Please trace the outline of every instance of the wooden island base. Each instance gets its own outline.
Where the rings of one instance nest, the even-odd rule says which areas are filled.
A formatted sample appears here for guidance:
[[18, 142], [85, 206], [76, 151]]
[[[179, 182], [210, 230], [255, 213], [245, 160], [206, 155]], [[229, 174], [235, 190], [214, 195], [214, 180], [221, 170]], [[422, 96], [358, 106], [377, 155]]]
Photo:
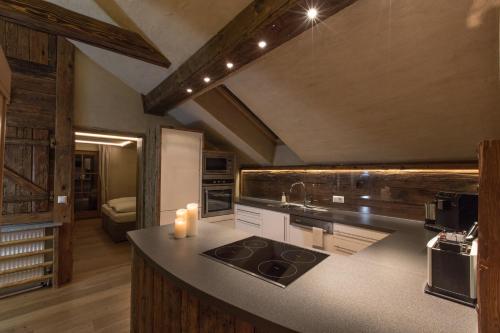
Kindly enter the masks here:
[[240, 333], [255, 332], [274, 332], [282, 330], [274, 328], [257, 326], [246, 321], [233, 313], [222, 304], [215, 304], [217, 300], [209, 300], [205, 301], [203, 296], [199, 297], [195, 293], [180, 286], [165, 274], [153, 265], [137, 250], [133, 250], [132, 281], [131, 308], [131, 332], [170, 332], [174, 333], [185, 332], [222, 332], [236, 332]]

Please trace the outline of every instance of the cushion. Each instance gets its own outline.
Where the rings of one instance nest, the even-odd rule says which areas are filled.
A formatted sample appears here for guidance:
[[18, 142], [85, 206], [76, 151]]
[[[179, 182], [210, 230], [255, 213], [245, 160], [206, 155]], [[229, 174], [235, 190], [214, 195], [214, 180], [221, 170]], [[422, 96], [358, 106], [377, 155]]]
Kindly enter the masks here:
[[119, 213], [136, 212], [136, 202], [134, 201], [123, 201], [122, 202], [114, 203], [113, 205], [109, 205], [113, 208], [113, 210]]
[[127, 223], [134, 222], [136, 219], [136, 212], [122, 213], [118, 213], [112, 208], [108, 205], [103, 203], [102, 208], [102, 213], [110, 218], [113, 222], [118, 223]]
[[134, 202], [136, 201], [136, 197], [120, 197], [122, 198], [118, 198], [112, 199], [108, 201], [108, 205], [112, 206], [116, 203], [128, 201], [132, 201]]

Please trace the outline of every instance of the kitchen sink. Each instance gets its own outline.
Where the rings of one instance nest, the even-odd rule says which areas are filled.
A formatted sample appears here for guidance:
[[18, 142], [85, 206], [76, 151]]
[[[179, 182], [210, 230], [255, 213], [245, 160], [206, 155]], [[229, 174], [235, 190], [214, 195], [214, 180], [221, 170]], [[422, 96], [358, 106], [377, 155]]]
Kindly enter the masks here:
[[281, 208], [293, 211], [310, 212], [324, 212], [328, 211], [327, 209], [319, 207], [311, 206], [306, 206], [299, 204], [288, 203], [286, 204], [267, 204], [268, 207], [272, 207]]

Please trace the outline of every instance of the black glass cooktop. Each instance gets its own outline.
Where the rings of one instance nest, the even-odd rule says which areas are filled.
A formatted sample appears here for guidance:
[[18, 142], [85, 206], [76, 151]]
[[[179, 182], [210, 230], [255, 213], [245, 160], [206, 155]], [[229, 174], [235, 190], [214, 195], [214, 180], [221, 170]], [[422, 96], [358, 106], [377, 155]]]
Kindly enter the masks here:
[[323, 253], [268, 239], [256, 236], [253, 236], [248, 238], [206, 251], [203, 255], [227, 265], [260, 278], [284, 288], [326, 258], [328, 255]]

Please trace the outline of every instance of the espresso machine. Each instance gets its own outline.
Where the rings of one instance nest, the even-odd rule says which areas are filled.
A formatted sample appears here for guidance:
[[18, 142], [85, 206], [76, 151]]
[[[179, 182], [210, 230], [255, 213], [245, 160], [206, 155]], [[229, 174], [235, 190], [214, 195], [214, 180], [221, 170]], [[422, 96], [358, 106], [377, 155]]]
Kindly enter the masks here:
[[[428, 281], [424, 292], [474, 307], [477, 301], [476, 289], [477, 283], [477, 259], [478, 245], [477, 241], [478, 229], [477, 217], [478, 213], [478, 194], [464, 193], [439, 192], [434, 203], [435, 210], [434, 214], [435, 218], [432, 228], [440, 231], [438, 235], [431, 239], [427, 246]], [[428, 224], [426, 220], [426, 228], [430, 229]]]

